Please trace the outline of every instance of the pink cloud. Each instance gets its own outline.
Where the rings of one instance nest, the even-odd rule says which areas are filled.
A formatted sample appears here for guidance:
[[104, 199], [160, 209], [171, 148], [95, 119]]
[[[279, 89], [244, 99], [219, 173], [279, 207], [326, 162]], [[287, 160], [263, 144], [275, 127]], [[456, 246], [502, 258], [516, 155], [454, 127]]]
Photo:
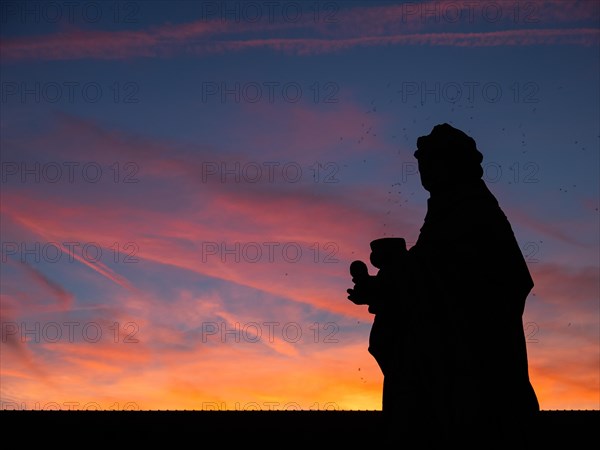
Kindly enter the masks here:
[[53, 281], [41, 272], [25, 262], [21, 265], [28, 273], [33, 281], [42, 286], [46, 290], [50, 292], [57, 300], [58, 306], [57, 304], [58, 309], [68, 310], [73, 305], [73, 295], [59, 284]]
[[[280, 38], [219, 41], [186, 44], [184, 52], [196, 55], [216, 54], [253, 49], [267, 49], [302, 56], [323, 54], [337, 52], [359, 47], [394, 45], [420, 45], [474, 47], [506, 46], [557, 45], [573, 45], [590, 46], [598, 44], [599, 30], [591, 28], [580, 28], [576, 29], [536, 29], [465, 33], [430, 33], [384, 36], [372, 36], [341, 39]], [[121, 46], [121, 37], [115, 42], [110, 38], [98, 41], [96, 36], [86, 36], [85, 41], [94, 41], [94, 45], [81, 44], [81, 36], [75, 35], [35, 42], [9, 41], [2, 46], [2, 52], [7, 60], [21, 60], [42, 59], [46, 60], [95, 59], [126, 59], [136, 57], [168, 57], [181, 53], [178, 47], [168, 46], [164, 49], [153, 47], [142, 47], [128, 43]]]
[[[482, 5], [438, 0], [430, 2], [379, 6], [345, 8], [327, 13], [319, 20], [314, 20], [311, 14], [306, 14], [296, 23], [259, 22], [255, 23], [214, 20], [196, 21], [184, 24], [156, 26], [146, 30], [108, 31], [66, 31], [49, 35], [7, 39], [0, 43], [4, 59], [14, 61], [37, 59], [52, 60], [65, 60], [86, 58], [116, 60], [143, 57], [166, 58], [181, 54], [211, 54], [259, 48], [300, 55], [309, 55], [335, 52], [365, 46], [404, 45], [483, 46], [549, 45], [556, 44], [591, 46], [598, 44], [598, 30], [594, 28], [576, 27], [567, 29], [556, 25], [586, 21], [598, 13], [592, 2], [576, 2], [546, 1], [541, 4], [528, 3], [517, 10], [512, 0], [496, 1], [494, 11], [483, 12]], [[298, 31], [312, 32], [315, 38], [297, 37]], [[506, 26], [544, 27], [521, 29], [498, 29]], [[464, 27], [473, 27], [473, 33], [464, 32]], [[245, 39], [234, 39], [240, 34], [245, 34]], [[295, 34], [293, 38], [284, 34], [291, 31]], [[493, 29], [483, 33], [480, 28]], [[496, 9], [501, 14], [495, 20]], [[268, 38], [256, 38], [267, 34]], [[335, 21], [330, 24], [325, 18]]]
[[[78, 176], [83, 163], [91, 162], [105, 166], [102, 181], [111, 181], [115, 171], [111, 168], [116, 161], [120, 162], [121, 178], [126, 174], [125, 165], [129, 160], [137, 171], [132, 177], [143, 181], [149, 177], [177, 181], [181, 176], [195, 181], [203, 190], [216, 184], [219, 189], [235, 188], [236, 183], [222, 184], [221, 164], [230, 169], [238, 164], [241, 168], [257, 163], [262, 173], [258, 183], [243, 183], [246, 189], [270, 188], [288, 180], [281, 174], [286, 163], [293, 165], [288, 178], [295, 177], [294, 167], [301, 165], [300, 184], [315, 184], [313, 179], [315, 162], [332, 163], [332, 167], [320, 167], [321, 182], [340, 180], [344, 175], [343, 161], [360, 156], [395, 156], [396, 150], [375, 134], [391, 124], [385, 116], [366, 115], [364, 109], [359, 107], [348, 92], [340, 93], [335, 96], [339, 103], [323, 109], [297, 104], [292, 108], [279, 105], [241, 105], [243, 114], [250, 114], [270, 127], [268, 133], [242, 121], [228, 132], [239, 138], [240, 144], [232, 148], [217, 148], [211, 144], [200, 141], [191, 145], [173, 139], [151, 138], [100, 125], [93, 121], [60, 113], [53, 117], [48, 131], [35, 135], [19, 136], [18, 144], [7, 137], [8, 144], [22, 146], [26, 140], [29, 148], [44, 149], [44, 160], [50, 155], [56, 158], [81, 162], [75, 171]], [[10, 180], [19, 180], [19, 174], [6, 177]], [[256, 173], [250, 167], [248, 179]], [[370, 139], [362, 145], [357, 142], [366, 138]], [[128, 186], [122, 183], [118, 187], [123, 190]], [[226, 180], [234, 180], [234, 176], [228, 175]], [[305, 96], [313, 95], [304, 91]]]
[[[26, 227], [35, 230], [36, 224], [44, 222], [44, 229], [39, 236], [50, 236], [53, 242], [94, 242], [104, 245], [106, 251], [113, 242], [133, 241], [140, 247], [136, 257], [145, 260], [180, 268], [262, 290], [324, 309], [354, 316], [362, 314], [344, 298], [348, 282], [347, 267], [352, 257], [348, 249], [364, 247], [366, 253], [368, 242], [358, 245], [356, 236], [364, 236], [372, 226], [373, 219], [352, 207], [315, 196], [298, 195], [288, 196], [275, 193], [256, 196], [235, 194], [219, 193], [212, 196], [210, 201], [218, 206], [210, 216], [205, 215], [206, 199], [199, 200], [198, 204], [189, 205], [188, 215], [184, 221], [142, 208], [133, 209], [131, 205], [111, 203], [111, 214], [102, 219], [88, 220], [97, 216], [98, 208], [104, 209], [98, 201], [95, 206], [85, 206], [63, 200], [61, 206], [25, 196], [4, 194], [4, 214], [17, 218]], [[223, 262], [223, 245], [229, 248], [255, 242], [265, 252], [259, 264], [247, 260]], [[268, 248], [262, 242], [277, 242], [278, 251], [286, 244], [303, 252], [302, 260], [297, 263], [287, 262], [282, 252], [271, 261], [266, 257]], [[129, 286], [129, 282], [113, 270], [103, 270], [104, 264], [92, 263], [78, 257], [80, 262], [122, 286]], [[197, 244], [191, 247], [184, 245], [175, 245], [168, 240], [173, 235]], [[313, 261], [316, 249], [312, 247], [315, 242], [322, 246], [328, 242], [334, 243], [331, 249], [321, 247], [317, 262]], [[340, 261], [333, 264], [323, 264], [326, 254], [331, 254]], [[344, 226], [348, 221], [354, 224], [351, 230]], [[112, 215], [121, 219], [112, 221]], [[312, 217], [320, 217], [317, 223]], [[340, 281], [332, 284], [331, 279]]]
[[[90, 258], [86, 258], [82, 256], [74, 251], [72, 245], [63, 245], [71, 241], [63, 234], [62, 240], [58, 240], [60, 234], [55, 234], [48, 232], [46, 228], [40, 225], [43, 221], [39, 218], [32, 220], [25, 216], [17, 213], [11, 215], [11, 220], [17, 222], [43, 239], [44, 244], [51, 243], [63, 254], [69, 258], [73, 258], [81, 263], [86, 265], [122, 287], [131, 288], [126, 279], [120, 276], [100, 261], [94, 261]], [[63, 303], [69, 304], [72, 302], [72, 298], [58, 286], [54, 284], [33, 268], [28, 265], [25, 265], [31, 272], [37, 280], [42, 282], [51, 288], [53, 292], [59, 296]], [[24, 197], [20, 201], [27, 201]], [[95, 241], [86, 241], [86, 243], [91, 243]]]
[[575, 45], [588, 46], [597, 45], [600, 33], [597, 29], [589, 28], [579, 29], [543, 29], [509, 30], [490, 32], [456, 33], [430, 33], [408, 34], [385, 36], [372, 36], [330, 40], [324, 39], [253, 39], [242, 41], [223, 41], [215, 43], [200, 44], [192, 47], [192, 52], [196, 54], [225, 53], [231, 51], [241, 51], [255, 48], [276, 50], [284, 53], [302, 56], [324, 54], [343, 51], [358, 47], [364, 47], [394, 45], [419, 45], [471, 47], [511, 46], [550, 45]]
[[[536, 284], [535, 290], [538, 295], [543, 297], [545, 302], [549, 302], [567, 310], [573, 312], [581, 308], [585, 305], [591, 306], [591, 302], [598, 298], [600, 291], [600, 272], [598, 267], [589, 266], [581, 268], [574, 268], [563, 265], [551, 263], [539, 263], [529, 265]], [[583, 311], [589, 314], [590, 311]]]
[[[1, 344], [0, 359], [1, 377], [18, 377], [24, 375], [30, 378], [35, 378], [41, 380], [42, 382], [47, 381], [47, 372], [43, 365], [37, 362], [34, 354], [21, 339], [19, 324], [12, 315], [7, 314], [4, 305], [2, 309]], [[6, 302], [8, 296], [2, 295], [1, 301]], [[23, 374], [21, 368], [25, 370]]]
[[511, 208], [508, 214], [513, 218], [514, 222], [520, 224], [537, 232], [544, 236], [548, 236], [561, 242], [579, 247], [584, 247], [583, 243], [578, 241], [575, 237], [571, 236], [563, 230], [567, 229], [572, 230], [581, 227], [581, 224], [571, 222], [568, 226], [558, 226], [556, 221], [549, 223], [548, 221], [540, 220], [533, 215], [516, 208]]

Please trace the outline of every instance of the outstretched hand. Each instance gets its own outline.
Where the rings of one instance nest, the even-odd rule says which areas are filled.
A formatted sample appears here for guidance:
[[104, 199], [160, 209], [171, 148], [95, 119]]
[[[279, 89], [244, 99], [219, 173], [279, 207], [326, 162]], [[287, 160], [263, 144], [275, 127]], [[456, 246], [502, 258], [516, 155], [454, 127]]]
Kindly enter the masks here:
[[366, 276], [368, 277], [358, 280], [355, 278], [351, 279], [354, 283], [354, 287], [350, 289], [347, 289], [348, 296], [347, 298], [355, 304], [358, 305], [369, 305], [371, 302], [375, 293], [374, 285], [375, 277], [371, 276]]
[[347, 298], [355, 304], [358, 305], [363, 305], [368, 304], [368, 301], [363, 293], [355, 286], [355, 288], [353, 289], [347, 289], [347, 293], [349, 294]]

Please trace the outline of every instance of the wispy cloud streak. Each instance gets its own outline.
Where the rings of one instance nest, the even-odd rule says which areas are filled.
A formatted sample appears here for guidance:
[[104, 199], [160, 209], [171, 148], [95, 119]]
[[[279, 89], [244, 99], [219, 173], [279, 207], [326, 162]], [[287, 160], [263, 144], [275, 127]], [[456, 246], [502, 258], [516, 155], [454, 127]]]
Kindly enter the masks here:
[[334, 24], [304, 18], [294, 23], [263, 22], [252, 23], [212, 18], [185, 23], [154, 26], [145, 29], [112, 31], [98, 30], [70, 30], [44, 35], [4, 38], [0, 45], [3, 61], [99, 59], [104, 60], [119, 60], [135, 58], [169, 58], [182, 55], [208, 55], [255, 49], [267, 49], [278, 52], [303, 56], [337, 52], [363, 47], [396, 45], [407, 46], [445, 46], [468, 47], [558, 45], [598, 46], [600, 32], [589, 21], [597, 12], [591, 2], [567, 2], [547, 1], [533, 9], [524, 7], [517, 11], [514, 1], [493, 2], [502, 13], [498, 19], [488, 17], [474, 6], [445, 1], [425, 2], [421, 4], [410, 4], [343, 8], [337, 11]]

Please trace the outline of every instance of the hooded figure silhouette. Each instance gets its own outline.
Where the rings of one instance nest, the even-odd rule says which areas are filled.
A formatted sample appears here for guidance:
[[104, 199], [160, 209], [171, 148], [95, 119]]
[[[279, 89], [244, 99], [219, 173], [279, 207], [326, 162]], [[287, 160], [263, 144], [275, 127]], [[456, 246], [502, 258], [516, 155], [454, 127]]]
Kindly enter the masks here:
[[414, 423], [413, 431], [420, 428], [419, 418], [430, 417], [433, 411], [440, 439], [462, 445], [477, 445], [481, 439], [490, 439], [513, 446], [525, 445], [532, 417], [540, 408], [529, 378], [526, 343], [522, 318], [526, 300], [534, 284], [508, 219], [482, 178], [482, 156], [473, 138], [445, 122], [434, 127], [429, 135], [418, 138], [414, 155], [417, 160], [422, 185], [430, 193], [425, 219], [416, 243], [409, 251], [412, 274], [414, 299], [410, 322], [413, 328], [409, 334], [412, 338], [406, 367], [416, 370], [407, 375], [409, 383], [416, 383], [425, 397], [410, 395], [398, 401], [407, 406], [416, 401], [427, 409], [416, 415], [405, 409], [404, 419]]
[[397, 276], [403, 280], [402, 291], [395, 294], [403, 308], [385, 321], [401, 339], [394, 339], [398, 371], [386, 389], [394, 395], [383, 410], [388, 426], [402, 442], [419, 442], [421, 448], [436, 448], [441, 445], [456, 444], [463, 448], [480, 448], [481, 443], [493, 441], [501, 446], [524, 448], [531, 442], [539, 405], [529, 378], [526, 343], [522, 318], [526, 300], [534, 284], [508, 219], [483, 180], [482, 155], [472, 137], [444, 122], [434, 127], [429, 135], [419, 137], [414, 155], [418, 162], [421, 184], [430, 194], [427, 204], [427, 212], [416, 243], [409, 249], [403, 269]]

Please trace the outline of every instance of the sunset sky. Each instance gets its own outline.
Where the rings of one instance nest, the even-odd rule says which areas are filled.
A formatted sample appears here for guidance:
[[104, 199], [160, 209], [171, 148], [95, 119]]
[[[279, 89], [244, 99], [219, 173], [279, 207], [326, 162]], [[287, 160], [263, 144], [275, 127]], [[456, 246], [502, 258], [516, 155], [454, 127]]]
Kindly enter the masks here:
[[[473, 136], [484, 157], [484, 179], [509, 219], [535, 282], [524, 312], [531, 380], [543, 409], [600, 409], [600, 212], [600, 75], [599, 66], [600, 10], [596, 1], [467, 1], [397, 2], [372, 1], [154, 1], [28, 2], [2, 1], [0, 10], [1, 116], [1, 294], [0, 399], [2, 409], [305, 409], [374, 410], [381, 408], [382, 374], [367, 348], [373, 316], [347, 299], [346, 289], [352, 287], [348, 266], [355, 259], [369, 260], [369, 241], [384, 236], [403, 237], [413, 246], [425, 216], [428, 193], [421, 187], [414, 154], [417, 139], [445, 121]], [[486, 322], [472, 323], [473, 339], [486, 339]], [[483, 253], [481, 265], [495, 256]]]

